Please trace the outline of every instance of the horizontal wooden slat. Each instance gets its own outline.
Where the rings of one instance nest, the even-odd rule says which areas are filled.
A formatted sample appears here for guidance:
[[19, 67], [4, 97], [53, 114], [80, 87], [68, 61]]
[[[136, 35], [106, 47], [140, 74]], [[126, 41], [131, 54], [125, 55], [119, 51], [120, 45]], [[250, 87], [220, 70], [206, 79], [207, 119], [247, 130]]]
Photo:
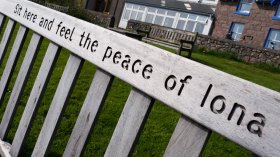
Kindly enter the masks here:
[[74, 128], [70, 137], [66, 148], [63, 155], [65, 157], [70, 157], [68, 156], [75, 157], [73, 156], [79, 157], [82, 153], [88, 137], [92, 128], [94, 127], [95, 121], [99, 112], [102, 108], [104, 100], [111, 85], [112, 79], [113, 81], [113, 76], [101, 70], [97, 70], [86, 98]]
[[10, 81], [12, 75], [20, 53], [23, 45], [26, 38], [27, 32], [28, 32], [25, 26], [20, 26], [17, 36], [14, 43], [10, 54], [8, 59], [3, 73], [1, 78], [0, 87], [0, 104], [4, 103], [3, 102], [4, 97], [6, 92], [6, 89]]
[[34, 33], [29, 44], [28, 48], [26, 53], [22, 64], [15, 83], [9, 100], [3, 117], [1, 122], [0, 129], [0, 137], [1, 139], [5, 139], [8, 129], [12, 121], [13, 116], [17, 108], [17, 106], [27, 81], [29, 75], [32, 69], [35, 59], [37, 55], [42, 41], [42, 37], [38, 34]]
[[210, 134], [210, 130], [204, 127], [199, 124], [194, 122], [188, 118], [182, 115], [170, 140], [164, 155], [164, 157], [196, 157], [200, 156], [201, 153]]
[[104, 156], [107, 157], [124, 157], [131, 156], [133, 151], [133, 148], [135, 145], [143, 127], [147, 119], [152, 107], [152, 103], [153, 105], [154, 101], [152, 98], [147, 95], [136, 89], [132, 89], [129, 96], [117, 125], [114, 132], [106, 151]]
[[[152, 97], [161, 101], [178, 111], [210, 129], [215, 131], [249, 149], [259, 155], [264, 156], [278, 156], [280, 152], [280, 122], [278, 118], [280, 114], [280, 95], [279, 93], [214, 69], [163, 50], [129, 38], [119, 34], [69, 16], [33, 3], [29, 1], [17, 0], [0, 0], [0, 9], [2, 13], [8, 16], [48, 38], [54, 42], [65, 47], [76, 54], [115, 76], [120, 78], [126, 82], [146, 93]], [[36, 19], [32, 18], [27, 19], [24, 15], [26, 8], [27, 11], [37, 15]], [[23, 8], [20, 16], [14, 13], [14, 9], [18, 4]], [[43, 27], [39, 25], [42, 18], [48, 19], [48, 27]]]
[[32, 124], [33, 118], [37, 112], [37, 110], [42, 98], [49, 80], [55, 64], [56, 62], [61, 48], [55, 44], [51, 43], [50, 43], [43, 61], [31, 92], [24, 111], [14, 138], [12, 143], [12, 147], [10, 153], [13, 156], [18, 156], [23, 145], [26, 137]]
[[75, 84], [77, 78], [80, 72], [80, 70], [83, 64], [84, 60], [74, 55], [70, 55], [70, 58], [69, 58], [62, 76], [56, 91], [50, 107], [42, 128], [32, 154], [32, 157], [41, 157], [45, 156], [45, 155], [54, 135], [61, 117], [65, 107], [68, 99]]
[[15, 21], [14, 21], [10, 19], [8, 22], [8, 25], [7, 23], [6, 29], [1, 41], [0, 48], [0, 65], [2, 65], [2, 62], [8, 47], [8, 45], [11, 39], [13, 31], [14, 31], [15, 25]]

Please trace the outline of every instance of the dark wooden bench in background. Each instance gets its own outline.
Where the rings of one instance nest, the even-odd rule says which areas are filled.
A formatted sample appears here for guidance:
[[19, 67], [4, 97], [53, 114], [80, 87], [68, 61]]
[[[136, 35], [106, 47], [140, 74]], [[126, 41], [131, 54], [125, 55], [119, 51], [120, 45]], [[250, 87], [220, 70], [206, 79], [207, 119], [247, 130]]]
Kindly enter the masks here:
[[185, 51], [184, 50], [188, 51], [188, 58], [191, 58], [191, 54], [194, 47], [195, 42], [197, 37], [197, 33], [196, 33], [185, 31], [178, 30], [161, 26], [153, 25], [152, 24], [151, 28], [150, 32], [149, 32], [147, 37], [142, 38], [142, 40], [146, 42], [150, 42], [162, 45], [164, 46], [178, 48], [177, 50], [177, 54], [180, 55], [181, 55], [181, 51]]
[[134, 20], [129, 20], [127, 26], [126, 30], [137, 33], [143, 36], [142, 41], [147, 42], [158, 44], [166, 47], [175, 48], [177, 49], [177, 54], [181, 56], [181, 51], [188, 51], [188, 58], [191, 58], [191, 54], [193, 50], [196, 40], [198, 33], [179, 30], [174, 29], [162, 26], [151, 24]]
[[[95, 129], [95, 123], [100, 113], [113, 79], [117, 77], [123, 80], [132, 86], [131, 91], [110, 141], [103, 156], [122, 157], [130, 156], [151, 111], [154, 100], [161, 101], [182, 115], [176, 127], [164, 154], [165, 157], [175, 157], [180, 156], [195, 157], [199, 156], [212, 130], [218, 133], [261, 156], [278, 157], [280, 153], [280, 97], [279, 93], [182, 57], [106, 29], [75, 18], [28, 1], [18, 0], [0, 0], [0, 33], [6, 17], [8, 21], [0, 46], [0, 62], [4, 70], [1, 76], [0, 87], [0, 100], [6, 95], [8, 102], [0, 126], [0, 137], [2, 141], [6, 140], [8, 131], [13, 120], [15, 112], [28, 79], [43, 38], [49, 39], [50, 43], [48, 47], [24, 109], [21, 119], [11, 145], [0, 141], [0, 152], [2, 156], [18, 156], [29, 133], [33, 121], [53, 71], [59, 53], [62, 47], [70, 50], [70, 56], [64, 70], [51, 103], [32, 154], [33, 157], [41, 157], [46, 155], [62, 117], [69, 98], [76, 83], [83, 64], [85, 60], [98, 67], [88, 91], [84, 102], [64, 152], [63, 156], [80, 156], [92, 129]], [[27, 34], [28, 30], [32, 30], [32, 36], [23, 60], [11, 93], [7, 94], [7, 87], [14, 72], [18, 57]], [[2, 65], [16, 22], [20, 25], [6, 64]], [[43, 18], [47, 24], [43, 26], [38, 22]], [[26, 9], [28, 14], [23, 14]]]

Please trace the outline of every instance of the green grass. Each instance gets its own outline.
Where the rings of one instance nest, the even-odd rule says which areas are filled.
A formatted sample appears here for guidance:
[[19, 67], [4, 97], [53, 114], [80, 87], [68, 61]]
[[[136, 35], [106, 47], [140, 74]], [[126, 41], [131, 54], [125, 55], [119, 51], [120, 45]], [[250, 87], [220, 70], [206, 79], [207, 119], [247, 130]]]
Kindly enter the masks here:
[[[84, 156], [103, 156], [122, 110], [131, 89], [131, 86], [115, 77], [110, 91], [98, 119], [96, 125], [91, 134], [87, 145], [85, 149]], [[172, 109], [157, 101], [156, 101], [133, 153], [133, 156], [141, 157], [152, 156], [162, 156], [178, 120], [180, 115]], [[213, 53], [203, 53], [199, 51], [193, 53], [193, 59], [201, 63], [256, 83], [274, 90], [280, 92], [280, 72], [270, 67], [262, 67], [244, 63], [230, 56], [221, 55]], [[77, 83], [74, 89], [56, 134], [49, 151], [49, 156], [60, 156], [63, 152], [76, 120], [90, 84], [93, 78], [96, 67], [87, 62], [85, 62]], [[30, 156], [41, 127], [43, 123], [53, 96], [67, 60], [69, 56], [69, 52], [63, 48], [46, 91], [45, 95], [39, 108], [32, 127], [30, 135], [28, 138], [21, 156]], [[214, 156], [221, 157], [249, 157], [251, 153], [216, 133], [212, 133], [210, 138], [202, 155], [204, 157], [210, 157]], [[11, 142], [23, 111], [27, 100], [49, 42], [48, 40], [44, 40], [33, 69], [32, 68], [31, 76], [27, 83], [23, 96], [19, 104], [13, 123], [6, 140]], [[3, 104], [0, 108], [2, 117], [12, 88], [19, 70], [17, 65], [15, 73], [12, 78]], [[24, 46], [22, 53], [19, 59], [19, 64], [23, 60], [25, 52], [31, 36], [30, 32], [27, 41]], [[3, 72], [4, 66], [0, 67], [0, 75]], [[3, 65], [6, 64], [7, 56], [6, 54]], [[176, 50], [164, 48], [172, 52]], [[13, 34], [13, 41], [15, 36]], [[10, 45], [8, 52], [10, 52]]]

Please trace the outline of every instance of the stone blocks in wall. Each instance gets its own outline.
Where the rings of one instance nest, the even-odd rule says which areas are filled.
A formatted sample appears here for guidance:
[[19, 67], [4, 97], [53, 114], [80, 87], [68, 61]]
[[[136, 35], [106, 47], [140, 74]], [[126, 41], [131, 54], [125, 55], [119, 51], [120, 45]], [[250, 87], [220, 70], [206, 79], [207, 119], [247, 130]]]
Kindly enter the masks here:
[[93, 11], [89, 10], [87, 10], [87, 15], [91, 23], [92, 22], [93, 24], [97, 24], [98, 25], [106, 28], [107, 27], [113, 26], [113, 24], [112, 17], [109, 15], [98, 12]]
[[273, 50], [261, 48], [247, 46], [230, 40], [225, 39], [221, 39], [213, 37], [202, 35], [198, 35], [195, 45], [198, 48], [203, 48], [209, 51], [211, 50], [220, 52], [225, 53], [229, 53], [237, 55], [238, 58], [246, 62], [250, 63], [265, 64], [269, 64], [274, 66], [280, 68], [280, 51]]

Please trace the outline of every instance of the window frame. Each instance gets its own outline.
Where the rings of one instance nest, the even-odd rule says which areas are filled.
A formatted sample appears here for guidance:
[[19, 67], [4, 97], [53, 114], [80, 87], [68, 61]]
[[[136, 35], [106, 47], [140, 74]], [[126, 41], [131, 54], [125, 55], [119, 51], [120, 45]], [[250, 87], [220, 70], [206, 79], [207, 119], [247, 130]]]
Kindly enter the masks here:
[[246, 16], [250, 16], [250, 14], [254, 1], [255, 0], [252, 0], [251, 8], [250, 8], [248, 12], [244, 11], [241, 10], [242, 4], [246, 4], [248, 3], [243, 3], [241, 2], [245, 0], [239, 0], [237, 6], [236, 11], [233, 13], [240, 15]]
[[271, 40], [269, 38], [270, 36], [272, 31], [277, 30], [275, 31], [279, 31], [279, 36], [280, 34], [280, 29], [270, 28], [268, 32], [265, 40], [264, 45], [263, 47], [267, 49], [278, 50], [280, 50], [280, 39], [278, 43], [279, 43], [278, 49], [273, 48], [273, 49], [268, 47], [269, 44], [267, 43]]
[[[280, 20], [280, 3], [279, 3], [275, 12], [274, 17], [273, 15], [272, 20]], [[278, 14], [278, 15], [277, 16], [277, 14]]]
[[[188, 22], [193, 22], [194, 24], [190, 31], [193, 32], [198, 32], [202, 34], [204, 34], [206, 27], [208, 30], [207, 24], [211, 17], [202, 15], [184, 12], [180, 11], [176, 11], [168, 9], [163, 8], [159, 8], [137, 4], [131, 3], [125, 3], [124, 9], [121, 17], [121, 21], [125, 21], [125, 22], [131, 19], [138, 20], [136, 21], [141, 21], [153, 24], [157, 24], [165, 27], [174, 28], [172, 29], [186, 30], [186, 29]], [[177, 28], [180, 20], [181, 20], [185, 23], [180, 27], [184, 27], [181, 29]], [[137, 19], [138, 15], [141, 11], [141, 20]], [[162, 19], [156, 23], [156, 19], [159, 18], [158, 16], [162, 17]], [[148, 21], [147, 20], [148, 15], [153, 17]], [[145, 8], [144, 10], [140, 10], [140, 6]], [[182, 17], [183, 13], [187, 15], [187, 17]], [[191, 15], [195, 16], [195, 19], [190, 18]], [[138, 5], [135, 8], [134, 5]], [[149, 11], [151, 9], [154, 11]], [[134, 13], [132, 12], [136, 12], [136, 14]], [[134, 18], [131, 17], [133, 16]]]
[[[195, 32], [197, 28], [197, 25], [200, 24], [205, 25], [202, 27], [205, 27], [207, 23], [208, 19], [208, 17], [199, 15], [197, 15], [189, 13], [180, 13], [179, 17], [178, 15], [178, 20], [175, 26], [177, 26], [174, 28], [181, 30], [190, 31], [186, 29], [187, 27], [188, 22], [193, 22], [194, 24], [193, 28], [192, 28], [191, 32]], [[183, 28], [183, 29], [178, 28], [178, 25], [179, 21], [183, 21], [185, 22]], [[207, 18], [203, 21], [199, 20], [200, 17], [205, 17]], [[181, 14], [187, 14], [187, 17], [181, 17]], [[191, 19], [190, 16], [193, 16], [191, 15], [196, 16], [195, 19]], [[198, 32], [202, 34], [204, 30], [204, 28], [203, 28], [202, 32]]]
[[[245, 25], [244, 23], [236, 22], [232, 22], [230, 28], [228, 32], [229, 35], [230, 33], [231, 40], [235, 41], [240, 41], [241, 39], [241, 37], [243, 33]], [[234, 38], [232, 38], [232, 36], [231, 32], [233, 32], [232, 30], [233, 30], [235, 25], [238, 25], [236, 24], [243, 25], [243, 29], [241, 33], [238, 33], [234, 32], [236, 34], [240, 34], [240, 38], [237, 40]]]
[[[132, 12], [136, 12], [135, 17], [136, 18], [132, 20], [137, 20], [138, 14], [141, 13], [142, 13], [142, 16], [140, 21], [143, 21], [144, 14], [145, 12], [145, 7], [144, 10], [142, 10], [140, 9], [141, 5], [129, 3], [126, 3], [124, 7], [124, 9], [121, 19], [123, 19], [129, 21], [127, 20], [132, 19], [131, 16], [132, 16]], [[128, 11], [130, 12], [128, 16], [128, 19], [125, 18], [126, 14], [127, 10]], [[137, 10], [136, 8], [135, 10], [134, 6], [138, 6]], [[129, 5], [131, 5], [131, 8], [128, 8]]]

